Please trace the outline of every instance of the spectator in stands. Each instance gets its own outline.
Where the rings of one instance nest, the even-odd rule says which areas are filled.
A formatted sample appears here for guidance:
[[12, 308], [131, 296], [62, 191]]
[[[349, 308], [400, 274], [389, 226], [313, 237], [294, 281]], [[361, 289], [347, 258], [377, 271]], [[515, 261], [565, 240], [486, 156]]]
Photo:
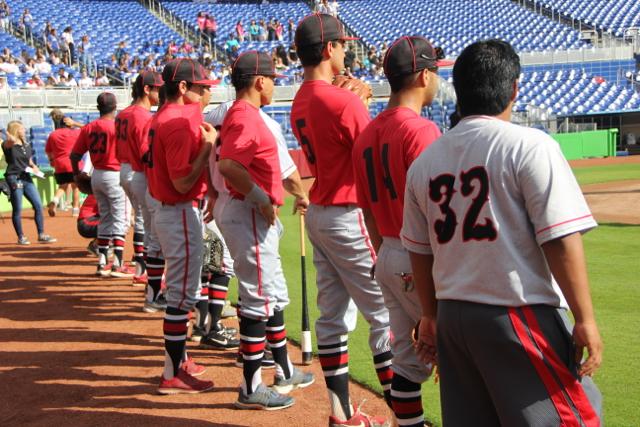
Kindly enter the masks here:
[[324, 14], [331, 14], [331, 8], [327, 0], [322, 0], [318, 8], [318, 12]]
[[11, 50], [7, 47], [5, 47], [0, 55], [0, 59], [4, 60], [5, 62], [9, 60], [12, 56]]
[[51, 28], [49, 32], [45, 37], [45, 47], [48, 54], [57, 53], [60, 49], [60, 43], [58, 39], [57, 31], [55, 28]]
[[177, 45], [175, 41], [171, 40], [168, 45], [166, 53], [173, 56], [174, 55], [179, 52], [179, 48]]
[[71, 26], [67, 26], [63, 31], [61, 37], [63, 48], [67, 53], [67, 61], [68, 59], [67, 65], [72, 65], [75, 61], [75, 45], [73, 37], [73, 30]]
[[22, 15], [20, 19], [20, 26], [24, 33], [27, 38], [31, 38], [34, 24], [34, 20], [28, 8], [25, 8]]
[[57, 83], [54, 77], [50, 75], [50, 76], [47, 77], [47, 79], [45, 83], [45, 88], [52, 88], [56, 87]]
[[237, 38], [240, 43], [244, 42], [245, 31], [242, 22], [242, 20], [238, 20], [236, 23], [235, 27], [235, 31]]
[[258, 41], [259, 39], [259, 28], [257, 23], [255, 20], [251, 20], [250, 23], [249, 32], [249, 36], [251, 41]]
[[31, 144], [26, 140], [26, 129], [20, 121], [12, 121], [8, 123], [6, 132], [7, 140], [1, 143], [2, 149], [8, 165], [5, 174], [5, 178], [10, 190], [10, 199], [12, 207], [12, 222], [20, 245], [29, 245], [30, 242], [23, 232], [21, 219], [23, 194], [31, 204], [34, 210], [34, 216], [38, 234], [38, 243], [51, 243], [57, 240], [44, 233], [44, 220], [42, 203], [37, 190], [31, 178], [31, 174], [41, 174], [40, 170], [33, 161]]
[[108, 86], [110, 85], [110, 81], [102, 71], [97, 71], [95, 81], [95, 86]]
[[6, 1], [5, 0], [1, 0], [0, 3], [0, 30], [5, 31], [7, 31], [9, 27], [10, 9]]
[[32, 57], [27, 63], [22, 65], [21, 69], [23, 74], [24, 73], [30, 75], [32, 75], [36, 70], [35, 65], [35, 61]]
[[39, 55], [38, 55], [34, 65], [35, 69], [35, 71], [41, 74], [50, 74], [52, 70], [51, 64], [47, 62], [46, 58], [41, 54]]
[[258, 24], [258, 32], [259, 30], [258, 37], [258, 41], [266, 41], [268, 37], [268, 29], [267, 25], [263, 19], [261, 19]]
[[0, 60], [0, 71], [4, 72], [7, 74], [15, 74], [17, 75], [22, 74], [21, 73], [17, 64], [15, 58], [11, 57], [6, 61], [2, 60]]
[[89, 36], [86, 34], [82, 36], [82, 37], [78, 47], [79, 58], [80, 70], [85, 70], [89, 73], [92, 73], [94, 58], [93, 60], [92, 46], [89, 40]]
[[73, 75], [69, 74], [66, 80], [65, 85], [67, 87], [78, 87], [78, 84]]
[[288, 40], [289, 42], [293, 42], [295, 33], [296, 26], [294, 21], [293, 18], [289, 18], [288, 21], [287, 25], [288, 29]]
[[267, 33], [268, 35], [267, 40], [270, 41], [275, 41], [276, 39], [276, 23], [274, 18], [272, 18], [269, 22], [267, 26]]
[[205, 29], [206, 33], [214, 42], [217, 36], [217, 32], [218, 26], [214, 16], [211, 14], [207, 14], [205, 22]]
[[280, 20], [275, 20], [274, 24], [275, 28], [275, 32], [276, 40], [281, 41], [283, 40], [284, 32], [284, 28], [281, 22], [278, 21]]
[[293, 44], [292, 42], [289, 46], [287, 53], [288, 57], [288, 60], [289, 64], [297, 63], [298, 61], [298, 57], [294, 42]]
[[239, 47], [239, 43], [237, 39], [235, 37], [234, 33], [229, 33], [229, 37], [225, 43], [224, 48], [227, 52], [231, 52], [231, 50], [235, 47]]
[[127, 42], [123, 40], [118, 43], [117, 49], [116, 47], [114, 54], [117, 63], [119, 63], [122, 57], [127, 53], [126, 43]]
[[197, 15], [196, 22], [197, 27], [201, 34], [205, 34], [206, 15], [204, 12], [200, 11]]
[[0, 72], [0, 92], [3, 92], [7, 90], [8, 89], [7, 78], [5, 73], [4, 72]]

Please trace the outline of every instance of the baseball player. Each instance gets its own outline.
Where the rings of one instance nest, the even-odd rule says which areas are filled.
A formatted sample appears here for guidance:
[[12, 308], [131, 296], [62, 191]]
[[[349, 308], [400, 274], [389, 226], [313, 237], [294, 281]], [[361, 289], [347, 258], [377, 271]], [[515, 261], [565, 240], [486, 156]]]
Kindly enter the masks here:
[[[461, 120], [453, 129], [429, 146], [414, 162], [408, 171], [401, 238], [410, 255], [415, 284], [423, 309], [415, 348], [422, 359], [439, 365], [443, 426], [510, 426], [600, 426], [601, 395], [590, 377], [601, 363], [602, 345], [591, 304], [581, 234], [597, 226], [558, 143], [543, 132], [509, 123], [520, 72], [519, 56], [508, 43], [494, 39], [469, 44], [455, 61], [453, 80]], [[567, 302], [576, 321], [572, 333], [566, 310]], [[581, 364], [584, 347], [589, 357]]]
[[197, 393], [212, 389], [212, 381], [203, 381], [194, 377], [204, 373], [205, 368], [196, 364], [186, 353], [186, 339], [189, 313], [195, 304], [200, 283], [203, 245], [201, 205], [206, 192], [205, 171], [211, 149], [216, 137], [215, 129], [203, 121], [202, 110], [209, 103], [210, 95], [209, 87], [215, 82], [207, 79], [205, 69], [196, 61], [189, 59], [177, 59], [168, 63], [163, 70], [164, 89], [167, 101], [153, 118], [148, 131], [147, 175], [149, 195], [158, 202], [153, 213], [154, 225], [166, 263], [166, 295], [167, 305], [163, 326], [165, 342], [165, 365], [158, 392], [162, 394]]
[[[282, 233], [282, 226], [277, 216], [277, 208], [283, 204], [284, 194], [276, 140], [259, 113], [260, 107], [271, 102], [276, 74], [270, 56], [262, 52], [248, 51], [239, 56], [234, 63], [232, 71], [232, 83], [236, 90], [236, 101], [226, 114], [222, 127], [219, 170], [229, 186], [231, 197], [224, 205], [219, 226], [225, 235], [239, 284], [239, 295], [242, 301], [240, 313], [240, 335], [243, 358], [243, 380], [235, 406], [242, 409], [282, 409], [293, 405], [294, 399], [281, 393], [287, 393], [293, 389], [306, 387], [314, 382], [313, 375], [299, 370], [292, 365], [287, 354], [284, 309], [289, 302], [286, 284], [282, 278], [282, 269], [279, 254], [279, 240]], [[261, 365], [265, 343], [265, 334], [270, 346], [276, 366], [273, 390], [262, 384]], [[307, 202], [303, 192], [296, 194], [296, 207], [304, 210]]]
[[58, 186], [54, 195], [48, 206], [48, 212], [50, 216], [55, 216], [60, 197], [67, 192], [68, 188], [71, 187], [73, 194], [73, 205], [72, 216], [78, 216], [79, 212], [79, 201], [80, 195], [74, 181], [73, 172], [69, 156], [79, 134], [79, 130], [74, 127], [76, 122], [64, 117], [63, 112], [59, 109], [53, 109], [50, 113], [55, 129], [48, 137], [45, 147], [45, 151], [49, 159], [50, 164], [54, 167], [54, 177]]
[[[299, 174], [295, 164], [289, 153], [280, 125], [260, 108], [260, 116], [273, 135], [278, 145], [278, 159], [280, 163], [280, 173], [285, 187], [295, 188], [294, 192], [303, 195], [306, 199]], [[217, 166], [220, 140], [218, 138], [218, 151], [212, 151], [209, 160], [209, 171], [211, 183], [212, 196], [215, 200], [212, 213], [214, 220], [208, 223], [207, 227], [216, 227], [216, 222], [220, 222], [222, 212], [226, 203], [231, 196], [224, 183], [224, 179], [220, 173]], [[233, 262], [225, 243], [224, 260], [225, 271], [224, 278], [215, 277], [211, 285], [215, 285], [214, 291], [218, 298], [209, 298], [209, 306], [211, 319], [219, 319], [222, 313], [222, 306], [228, 285], [229, 278], [233, 276]], [[207, 114], [205, 120], [217, 129], [221, 129], [223, 120], [229, 109], [233, 105], [233, 101], [229, 101], [222, 104]], [[267, 341], [262, 362], [262, 369], [274, 368], [273, 358]], [[218, 339], [209, 333], [209, 340], [220, 345], [228, 345], [224, 337]], [[240, 351], [237, 360], [239, 368], [243, 366], [244, 360]], [[214, 230], [219, 234], [224, 243], [224, 237], [219, 231]], [[281, 275], [281, 280], [285, 283], [284, 275]]]
[[350, 403], [348, 387], [348, 333], [355, 328], [358, 309], [370, 325], [369, 342], [377, 372], [388, 403], [392, 377], [389, 329], [389, 315], [379, 286], [370, 276], [376, 255], [365, 226], [362, 211], [358, 208], [351, 153], [354, 141], [370, 121], [369, 114], [361, 99], [352, 92], [332, 85], [332, 80], [344, 67], [344, 43], [351, 38], [345, 36], [342, 24], [332, 15], [314, 14], [302, 19], [296, 30], [295, 40], [298, 55], [304, 68], [304, 80], [293, 102], [291, 117], [292, 128], [304, 152], [315, 180], [310, 192], [310, 204], [306, 217], [306, 226], [314, 251], [314, 262], [317, 272], [319, 319], [315, 322], [319, 356], [328, 390], [331, 412], [329, 424], [333, 426], [360, 425], [381, 425], [385, 420], [365, 415]]
[[[134, 209], [133, 259], [136, 267], [133, 284], [145, 284], [146, 280], [144, 276], [146, 269], [144, 258], [145, 236], [145, 224], [149, 224], [150, 219], [145, 204], [146, 182], [142, 162], [142, 154], [140, 148], [146, 135], [146, 127], [151, 118], [150, 107], [158, 104], [158, 88], [163, 85], [162, 78], [158, 73], [143, 71], [136, 79], [132, 87], [132, 104], [120, 112], [115, 119], [117, 142], [117, 157], [121, 163], [120, 176], [120, 182]], [[133, 179], [137, 173], [137, 192], [133, 188]]]
[[375, 250], [378, 255], [375, 272], [375, 276], [383, 292], [385, 304], [389, 311], [390, 325], [394, 338], [392, 342], [393, 362], [393, 378], [391, 386], [391, 401], [397, 424], [401, 426], [424, 426], [424, 420], [421, 395], [421, 385], [428, 377], [431, 369], [420, 361], [414, 352], [411, 332], [421, 316], [420, 302], [414, 291], [409, 255], [399, 239], [401, 226], [404, 191], [407, 170], [415, 158], [432, 142], [440, 136], [440, 131], [434, 123], [420, 116], [421, 108], [432, 103], [438, 87], [437, 67], [444, 65], [442, 61], [438, 61], [436, 51], [426, 39], [415, 36], [411, 37], [405, 36], [395, 41], [388, 49], [384, 59], [384, 70], [391, 87], [391, 94], [387, 108], [374, 119], [360, 135], [354, 144], [353, 157], [358, 203], [363, 211], [365, 222]]
[[[97, 97], [97, 106], [101, 117], [83, 127], [70, 155], [74, 176], [79, 175], [79, 163], [84, 153], [88, 151], [94, 168], [91, 178], [91, 184], [101, 215], [101, 221], [98, 227], [98, 242], [100, 255], [96, 275], [104, 277], [132, 277], [131, 273], [124, 267], [123, 256], [127, 228], [125, 195], [119, 182], [119, 174], [120, 164], [116, 158], [115, 147], [116, 136], [114, 122], [117, 105], [115, 96], [111, 93], [103, 92]], [[112, 240], [114, 247], [114, 260], [111, 266], [107, 266], [109, 245]]]
[[[146, 232], [150, 227], [151, 220], [146, 203], [146, 196], [147, 186], [142, 158], [147, 148], [146, 138], [151, 117], [150, 108], [158, 104], [158, 91], [163, 82], [160, 74], [144, 70], [136, 79], [132, 87], [132, 104], [117, 115], [115, 120], [119, 154], [127, 161], [121, 162], [120, 183], [132, 204], [135, 213], [133, 243], [136, 271], [133, 280], [133, 284], [146, 284], [147, 280], [146, 276], [145, 249], [148, 245]], [[152, 304], [158, 298], [160, 288], [154, 280], [154, 287], [148, 286], [145, 302]]]

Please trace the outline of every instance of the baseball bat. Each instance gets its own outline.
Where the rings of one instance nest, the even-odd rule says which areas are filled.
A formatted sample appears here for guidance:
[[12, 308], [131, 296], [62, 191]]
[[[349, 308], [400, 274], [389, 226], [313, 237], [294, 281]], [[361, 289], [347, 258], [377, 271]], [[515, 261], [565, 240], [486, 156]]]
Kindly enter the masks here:
[[302, 361], [302, 365], [310, 365], [312, 362], [312, 352], [311, 335], [309, 323], [308, 301], [307, 294], [306, 267], [305, 238], [305, 228], [304, 215], [300, 214], [300, 240], [301, 262], [301, 274], [302, 296], [302, 302], [301, 339]]

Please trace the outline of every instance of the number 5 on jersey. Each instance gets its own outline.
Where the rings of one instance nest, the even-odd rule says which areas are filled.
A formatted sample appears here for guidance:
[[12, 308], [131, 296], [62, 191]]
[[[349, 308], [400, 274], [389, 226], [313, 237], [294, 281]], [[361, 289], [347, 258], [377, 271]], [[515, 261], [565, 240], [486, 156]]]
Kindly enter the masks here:
[[[478, 218], [485, 204], [489, 199], [489, 178], [485, 168], [479, 166], [460, 173], [461, 186], [459, 191], [462, 197], [471, 199], [471, 203], [466, 211], [463, 223], [463, 241], [476, 240], [480, 241], [485, 240], [494, 241], [497, 237], [497, 231], [491, 218], [485, 217], [483, 225], [478, 223]], [[440, 211], [445, 217], [436, 220], [433, 225], [439, 244], [445, 244], [453, 239], [458, 223], [456, 213], [450, 206], [451, 201], [458, 191], [455, 190], [456, 176], [449, 174], [443, 174], [429, 181], [429, 197], [433, 202], [438, 204]], [[476, 189], [477, 188], [476, 196], [472, 197]]]

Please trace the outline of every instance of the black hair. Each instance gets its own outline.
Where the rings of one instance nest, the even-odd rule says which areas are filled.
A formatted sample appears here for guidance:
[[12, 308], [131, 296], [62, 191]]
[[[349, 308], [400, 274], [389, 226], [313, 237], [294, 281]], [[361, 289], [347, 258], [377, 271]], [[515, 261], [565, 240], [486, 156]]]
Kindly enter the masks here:
[[231, 78], [231, 82], [237, 93], [250, 87], [254, 84], [255, 78], [257, 76], [251, 75], [234, 75], [232, 74]]
[[303, 67], [310, 66], [317, 66], [322, 62], [323, 58], [322, 52], [327, 44], [331, 43], [333, 47], [337, 46], [338, 41], [330, 41], [332, 42], [318, 43], [310, 45], [297, 47], [296, 51], [299, 58], [303, 66]]
[[503, 112], [508, 106], [513, 94], [513, 84], [519, 77], [521, 70], [519, 58], [517, 54], [509, 43], [495, 39], [491, 39], [473, 43], [465, 48], [456, 60], [453, 70], [453, 83], [457, 97], [459, 112], [461, 117], [472, 115], [487, 115], [494, 116]]
[[113, 105], [108, 105], [98, 106], [98, 109], [100, 116], [105, 116], [103, 115], [109, 114], [115, 111], [116, 111], [117, 107], [114, 103]]
[[139, 82], [136, 78], [136, 80], [132, 86], [131, 92], [131, 96], [134, 103], [136, 101], [144, 95], [144, 85], [142, 84], [135, 84]]
[[179, 81], [165, 81], [163, 86], [164, 90], [164, 94], [167, 100], [173, 99], [177, 97], [179, 94]]
[[397, 76], [388, 76], [387, 79], [389, 83], [392, 93], [397, 93], [413, 84], [416, 80], [417, 76], [422, 72], [420, 71], [416, 72]]

